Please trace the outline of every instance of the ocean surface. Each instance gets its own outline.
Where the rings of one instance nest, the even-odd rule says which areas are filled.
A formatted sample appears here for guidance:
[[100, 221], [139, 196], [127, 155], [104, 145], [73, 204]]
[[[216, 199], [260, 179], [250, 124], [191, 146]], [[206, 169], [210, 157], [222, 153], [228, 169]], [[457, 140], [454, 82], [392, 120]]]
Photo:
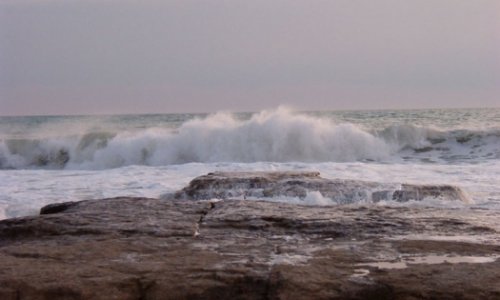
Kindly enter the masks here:
[[[120, 196], [159, 197], [182, 188], [194, 177], [215, 171], [319, 171], [322, 177], [365, 180], [389, 184], [453, 184], [463, 188], [471, 200], [470, 204], [432, 199], [402, 204], [389, 201], [373, 204], [366, 200], [359, 200], [364, 205], [426, 205], [459, 209], [500, 209], [500, 109], [379, 110], [371, 111], [299, 112], [281, 107], [276, 109], [252, 113], [182, 114], [95, 116], [54, 116], [0, 117], [0, 219], [36, 214], [42, 206], [50, 203]], [[267, 199], [273, 201], [287, 201], [316, 205], [336, 205], [336, 199], [326, 199], [315, 193], [303, 199]]]

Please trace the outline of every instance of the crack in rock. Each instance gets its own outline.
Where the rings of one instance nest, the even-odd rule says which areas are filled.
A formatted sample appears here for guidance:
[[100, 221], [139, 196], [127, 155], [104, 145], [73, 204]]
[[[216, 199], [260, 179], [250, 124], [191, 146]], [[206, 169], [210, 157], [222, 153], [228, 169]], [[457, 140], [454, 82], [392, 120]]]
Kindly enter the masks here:
[[194, 225], [194, 230], [193, 237], [196, 237], [200, 235], [200, 226], [204, 221], [205, 216], [212, 210], [215, 208], [215, 202], [211, 201], [210, 200], [209, 205], [210, 205], [207, 210], [202, 211], [202, 212], [199, 219], [198, 220]]

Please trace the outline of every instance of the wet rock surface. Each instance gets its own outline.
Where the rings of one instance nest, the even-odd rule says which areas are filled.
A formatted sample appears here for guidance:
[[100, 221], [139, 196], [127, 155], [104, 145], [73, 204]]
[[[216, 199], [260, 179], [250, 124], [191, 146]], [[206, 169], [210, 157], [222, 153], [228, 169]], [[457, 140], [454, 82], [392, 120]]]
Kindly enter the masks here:
[[377, 202], [385, 200], [393, 200], [401, 202], [406, 202], [412, 200], [420, 201], [426, 198], [436, 198], [441, 200], [469, 202], [468, 196], [458, 187], [449, 185], [435, 185], [387, 184], [357, 180], [333, 179], [321, 178], [319, 172], [215, 172], [200, 176], [192, 180], [188, 186], [173, 195], [167, 195], [163, 198], [202, 200], [200, 199], [262, 198], [293, 197], [303, 199], [311, 192], [319, 192], [322, 197], [329, 198], [335, 203], [344, 204], [359, 202]]
[[500, 238], [496, 212], [481, 210], [442, 210], [433, 208], [386, 207], [373, 205], [314, 207], [272, 202], [236, 200], [206, 201], [165, 200], [141, 198], [115, 198], [50, 205], [42, 215], [0, 221], [0, 299], [500, 299]]

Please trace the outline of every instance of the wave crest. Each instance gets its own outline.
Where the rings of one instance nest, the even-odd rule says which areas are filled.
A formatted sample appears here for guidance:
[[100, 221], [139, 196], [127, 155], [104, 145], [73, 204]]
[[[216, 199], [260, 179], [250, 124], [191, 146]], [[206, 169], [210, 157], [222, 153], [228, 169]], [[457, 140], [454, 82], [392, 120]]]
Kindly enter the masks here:
[[0, 141], [0, 168], [24, 168], [28, 167], [94, 169], [112, 168], [128, 165], [164, 165], [197, 162], [252, 162], [263, 161], [286, 162], [292, 161], [311, 162], [339, 162], [373, 160], [378, 161], [398, 158], [413, 157], [419, 159], [423, 156], [447, 159], [460, 156], [500, 158], [500, 130], [494, 130], [477, 132], [464, 130], [446, 131], [410, 125], [394, 125], [379, 131], [369, 131], [352, 124], [336, 124], [333, 120], [295, 113], [287, 109], [281, 108], [274, 110], [261, 112], [253, 115], [247, 120], [242, 120], [229, 113], [220, 113], [187, 121], [175, 130], [163, 128], [150, 128], [140, 131], [122, 131], [117, 133], [102, 131], [64, 137], [41, 139], [9, 139]]

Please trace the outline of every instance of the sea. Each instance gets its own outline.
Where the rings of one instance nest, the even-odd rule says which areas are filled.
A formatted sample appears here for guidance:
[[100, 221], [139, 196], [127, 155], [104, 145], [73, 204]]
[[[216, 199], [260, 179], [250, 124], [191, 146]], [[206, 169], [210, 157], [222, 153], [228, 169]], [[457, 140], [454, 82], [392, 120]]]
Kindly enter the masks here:
[[[197, 176], [216, 171], [317, 171], [325, 178], [365, 180], [382, 184], [449, 184], [461, 187], [470, 199], [469, 203], [431, 199], [401, 203], [390, 200], [374, 203], [367, 199], [357, 199], [350, 205], [390, 205], [429, 206], [457, 209], [477, 209], [500, 210], [500, 108], [463, 109], [333, 111], [296, 111], [285, 106], [253, 113], [171, 114], [90, 116], [0, 116], [0, 219], [38, 214], [40, 208], [51, 203], [125, 196], [158, 198], [181, 189]], [[316, 205], [339, 205], [337, 199], [327, 199], [311, 191], [312, 196], [301, 199], [263, 199]]]

